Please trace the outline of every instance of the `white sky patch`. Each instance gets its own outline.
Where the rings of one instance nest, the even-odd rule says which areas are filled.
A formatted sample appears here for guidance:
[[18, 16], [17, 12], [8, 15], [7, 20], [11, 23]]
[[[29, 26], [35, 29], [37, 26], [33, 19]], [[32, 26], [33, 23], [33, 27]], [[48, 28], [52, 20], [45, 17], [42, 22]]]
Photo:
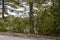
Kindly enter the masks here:
[[30, 12], [28, 11], [30, 10], [26, 11], [26, 13]]
[[13, 5], [14, 5], [14, 2], [12, 3], [12, 2], [8, 4]]
[[15, 10], [15, 8], [13, 8], [10, 6], [6, 6], [8, 9]]
[[9, 15], [5, 14], [3, 15], [6, 17]]
[[42, 6], [47, 6], [47, 4], [42, 4]]
[[30, 5], [26, 2], [22, 2], [22, 4], [25, 8], [26, 7]]
[[23, 7], [13, 8], [10, 6], [6, 6], [7, 8], [12, 10], [19, 11], [23, 11], [25, 9]]
[[11, 12], [9, 11], [11, 10], [7, 10], [8, 14], [11, 15], [15, 15], [15, 13]]
[[52, 6], [54, 4], [50, 1], [46, 4], [42, 4], [42, 6]]
[[17, 14], [17, 12], [10, 12], [10, 10], [7, 11], [9, 15], [12, 15], [16, 17], [23, 17], [21, 18], [26, 17], [29, 15], [22, 13]]
[[28, 5], [27, 7], [26, 5], [26, 11], [29, 11], [30, 10]]
[[25, 9], [22, 7], [18, 7], [20, 8], [16, 9], [16, 11], [23, 11]]
[[16, 15], [16, 13], [14, 12], [10, 12], [10, 10], [7, 10], [8, 14], [11, 15]]
[[26, 2], [22, 2], [23, 5], [26, 5], [28, 3]]
[[48, 5], [51, 6], [54, 4], [50, 1], [49, 3], [48, 1]]
[[38, 10], [38, 8], [37, 7], [33, 7], [34, 10]]
[[25, 14], [27, 15], [23, 15], [21, 16], [22, 18], [29, 17], [29, 14]]
[[37, 16], [37, 14], [32, 14], [35, 16]]
[[[9, 15], [5, 14], [3, 15], [6, 17]], [[0, 14], [0, 18], [2, 18], [2, 14]]]
[[[16, 18], [17, 16], [20, 17], [21, 15], [22, 18], [27, 17], [29, 17], [29, 13], [28, 12], [30, 11], [29, 6], [30, 5], [26, 3], [28, 2], [22, 2], [22, 5], [25, 7], [21, 7], [17, 6], [19, 8], [14, 8], [9, 5], [6, 5], [7, 11], [8, 14], [11, 15], [15, 16]], [[33, 7], [34, 10], [38, 10], [38, 8], [37, 7]], [[13, 12], [9, 11], [11, 10], [15, 10]], [[22, 11], [23, 13], [18, 12], [18, 11]], [[12, 4], [11, 2], [10, 4]], [[34, 15], [36, 15], [35, 13]], [[7, 16], [6, 14], [5, 16]], [[1, 17], [2, 17], [2, 16], [1, 15]]]
[[22, 13], [19, 13], [19, 15], [22, 15]]

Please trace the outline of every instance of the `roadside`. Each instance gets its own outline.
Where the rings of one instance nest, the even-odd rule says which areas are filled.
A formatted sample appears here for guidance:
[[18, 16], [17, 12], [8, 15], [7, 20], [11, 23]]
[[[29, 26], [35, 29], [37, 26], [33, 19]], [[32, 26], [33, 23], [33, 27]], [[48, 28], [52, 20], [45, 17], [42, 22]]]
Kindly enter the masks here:
[[39, 35], [29, 34], [17, 33], [5, 32], [0, 32], [0, 36], [1, 35], [13, 36], [16, 37], [14, 36], [18, 37], [23, 38], [35, 39], [38, 40], [36, 39], [40, 40], [44, 40], [42, 39], [47, 40], [60, 40], [60, 37], [55, 37], [47, 36], [43, 36]]

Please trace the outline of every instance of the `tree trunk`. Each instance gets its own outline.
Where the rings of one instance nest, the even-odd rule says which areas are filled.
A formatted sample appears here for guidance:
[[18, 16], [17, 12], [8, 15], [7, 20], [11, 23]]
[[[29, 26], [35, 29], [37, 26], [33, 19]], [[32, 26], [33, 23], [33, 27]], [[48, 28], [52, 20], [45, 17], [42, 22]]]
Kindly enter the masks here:
[[34, 18], [33, 13], [33, 2], [30, 2], [29, 4], [30, 8], [30, 12], [29, 17], [30, 15], [30, 21], [31, 33], [34, 33], [34, 23], [33, 16]]
[[4, 20], [4, 0], [2, 0], [2, 17]]

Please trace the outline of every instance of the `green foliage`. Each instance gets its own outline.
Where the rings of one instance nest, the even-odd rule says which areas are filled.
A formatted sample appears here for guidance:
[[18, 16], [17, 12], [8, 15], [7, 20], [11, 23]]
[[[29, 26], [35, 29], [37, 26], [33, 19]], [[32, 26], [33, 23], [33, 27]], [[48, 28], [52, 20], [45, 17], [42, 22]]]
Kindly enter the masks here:
[[[48, 35], [55, 35], [53, 36], [57, 35], [55, 36], [60, 36], [59, 34], [60, 34], [59, 30], [60, 32], [60, 7], [59, 9], [60, 5], [59, 7], [60, 4], [57, 2], [55, 3], [54, 4], [52, 7], [40, 7], [40, 12], [38, 14], [38, 21], [36, 22], [38, 22], [37, 26], [39, 34]], [[39, 15], [40, 15], [40, 16], [39, 17]]]
[[6, 30], [5, 26], [4, 21], [3, 19], [0, 19], [0, 30], [1, 32], [5, 32]]
[[[4, 20], [0, 19], [1, 21], [0, 21], [0, 25], [1, 27], [0, 27], [1, 29], [0, 30], [2, 31], [4, 29], [4, 30], [6, 29], [7, 31], [11, 31], [11, 32], [23, 32], [24, 29], [26, 29], [26, 27], [29, 29], [30, 28], [29, 22], [28, 21], [29, 21], [29, 18], [24, 18], [24, 19], [23, 18], [18, 18], [19, 17], [9, 16], [5, 18]], [[4, 28], [6, 28], [4, 29]], [[3, 29], [2, 28], [3, 28]]]

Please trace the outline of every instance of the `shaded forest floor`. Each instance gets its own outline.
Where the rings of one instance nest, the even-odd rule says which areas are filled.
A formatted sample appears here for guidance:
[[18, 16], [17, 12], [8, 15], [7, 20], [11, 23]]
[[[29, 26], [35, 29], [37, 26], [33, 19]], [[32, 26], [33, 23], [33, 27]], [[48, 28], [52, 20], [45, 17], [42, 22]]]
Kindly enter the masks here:
[[39, 35], [29, 34], [17, 33], [5, 32], [0, 32], [0, 35], [5, 35], [10, 36], [14, 36], [22, 38], [26, 38], [38, 40], [60, 40], [60, 37], [58, 37], [46, 36]]

